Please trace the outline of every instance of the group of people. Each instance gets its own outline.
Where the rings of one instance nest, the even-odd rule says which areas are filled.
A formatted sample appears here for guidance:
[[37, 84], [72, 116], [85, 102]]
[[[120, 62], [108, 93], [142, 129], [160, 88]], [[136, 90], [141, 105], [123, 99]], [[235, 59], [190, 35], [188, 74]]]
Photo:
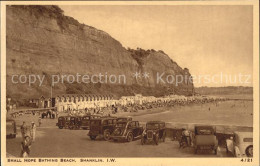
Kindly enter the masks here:
[[118, 105], [114, 106], [117, 107], [119, 111], [128, 112], [138, 112], [140, 110], [149, 110], [155, 108], [163, 107], [167, 107], [182, 106], [192, 104], [198, 104], [209, 103], [211, 102], [216, 103], [217, 106], [221, 100], [208, 100], [204, 99], [206, 100], [199, 100], [201, 101], [195, 100], [185, 100], [181, 101], [177, 100], [161, 101], [145, 102], [141, 104], [129, 104], [124, 106], [122, 105]]
[[31, 124], [31, 126], [27, 126], [25, 121], [24, 123], [23, 121], [23, 123], [20, 129], [21, 129], [22, 142], [21, 143], [21, 157], [28, 157], [30, 153], [30, 149], [33, 142], [35, 142], [36, 136], [36, 125], [33, 121]]
[[221, 98], [211, 99], [203, 98], [205, 99], [198, 99], [194, 98], [196, 99], [182, 100], [176, 100], [158, 101], [144, 102], [141, 104], [133, 103], [135, 104], [131, 103], [125, 105], [117, 104], [111, 106], [103, 107], [90, 108], [86, 108], [83, 110], [75, 110], [77, 109], [68, 110], [68, 115], [73, 116], [83, 116], [89, 114], [102, 114], [100, 115], [109, 114], [115, 114], [119, 112], [137, 112], [140, 110], [149, 110], [154, 108], [165, 107], [184, 106], [184, 105], [195, 104], [214, 103], [216, 103], [216, 106], [218, 106], [220, 101], [225, 100]]
[[183, 128], [182, 131], [180, 141], [179, 139], [180, 148], [183, 148], [193, 146], [193, 134], [190, 130], [186, 129]]
[[50, 109], [51, 110], [46, 111], [41, 113], [41, 117], [42, 119], [47, 118], [54, 119], [58, 117], [58, 112]]
[[113, 105], [109, 107], [104, 107], [100, 108], [102, 107], [92, 108], [86, 108], [83, 110], [75, 110], [77, 109], [70, 110], [67, 112], [69, 116], [82, 116], [91, 114], [96, 115], [96, 114], [101, 115], [108, 114], [106, 115], [111, 114], [116, 114], [118, 109], [116, 106]]

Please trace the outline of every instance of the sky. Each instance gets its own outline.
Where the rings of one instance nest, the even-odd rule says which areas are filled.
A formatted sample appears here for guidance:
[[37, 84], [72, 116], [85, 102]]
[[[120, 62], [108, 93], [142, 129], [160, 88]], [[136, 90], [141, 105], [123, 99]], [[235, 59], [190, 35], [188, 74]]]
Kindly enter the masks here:
[[237, 6], [233, 5], [221, 6], [198, 5], [158, 6], [139, 6], [135, 5], [127, 6], [114, 5], [102, 6], [91, 6], [83, 5], [81, 6], [59, 6], [64, 10], [64, 14], [72, 17], [76, 19], [81, 23], [95, 27], [108, 33], [125, 47], [162, 50], [183, 68], [187, 67], [194, 78], [194, 86], [252, 86], [253, 62], [253, 11], [251, 6]]

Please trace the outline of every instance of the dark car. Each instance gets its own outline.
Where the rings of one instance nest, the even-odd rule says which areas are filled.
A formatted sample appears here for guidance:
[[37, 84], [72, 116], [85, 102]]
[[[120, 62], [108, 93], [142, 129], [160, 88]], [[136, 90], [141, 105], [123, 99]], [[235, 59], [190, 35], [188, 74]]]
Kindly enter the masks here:
[[70, 117], [69, 127], [68, 125], [69, 129], [80, 129], [82, 120], [82, 117], [77, 116], [74, 116]]
[[90, 128], [90, 122], [91, 116], [89, 115], [85, 116], [84, 115], [81, 119], [81, 128], [86, 130]]
[[60, 129], [67, 128], [69, 126], [70, 122], [70, 116], [60, 116], [58, 119], [58, 123], [56, 123], [56, 127], [57, 125]]
[[16, 138], [17, 131], [16, 128], [16, 124], [15, 120], [11, 119], [7, 119], [6, 122], [6, 138]]
[[141, 138], [141, 136], [143, 132], [143, 127], [140, 126], [138, 121], [119, 121], [121, 122], [117, 122], [116, 127], [114, 131], [111, 136], [111, 137], [114, 141], [119, 140], [125, 140], [129, 142], [133, 140], [134, 139]]
[[164, 143], [166, 135], [166, 131], [165, 122], [159, 121], [150, 121], [146, 123], [146, 128], [142, 134], [141, 141], [141, 143], [142, 145], [149, 141], [151, 141], [155, 142], [156, 146], [157, 144], [158, 146], [159, 140], [162, 140]]
[[103, 136], [105, 140], [109, 140], [111, 135], [115, 128], [117, 120], [115, 119], [117, 118], [105, 118], [91, 119], [90, 122], [90, 130], [88, 134], [91, 140], [95, 140], [97, 136]]
[[101, 117], [98, 115], [87, 115], [82, 117], [81, 118], [81, 127], [80, 125], [81, 128], [86, 130], [90, 128], [90, 120], [92, 119], [96, 119]]
[[215, 154], [217, 154], [218, 142], [216, 135], [216, 131], [214, 127], [212, 126], [195, 126], [195, 136], [194, 141], [195, 153], [197, 153], [199, 149], [200, 150], [213, 150]]

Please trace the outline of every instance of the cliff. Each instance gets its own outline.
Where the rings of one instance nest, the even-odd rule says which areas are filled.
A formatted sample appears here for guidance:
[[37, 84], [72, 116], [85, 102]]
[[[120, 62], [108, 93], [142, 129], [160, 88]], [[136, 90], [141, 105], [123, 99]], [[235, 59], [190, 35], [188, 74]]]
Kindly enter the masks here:
[[[126, 49], [116, 40], [106, 33], [93, 27], [81, 24], [76, 20], [71, 17], [65, 16], [60, 8], [56, 6], [7, 6], [6, 21], [6, 42], [7, 46], [6, 55], [7, 77], [7, 95], [15, 99], [23, 99], [34, 98], [43, 95], [50, 96], [50, 89], [51, 75], [55, 74], [57, 75], [70, 74], [75, 75], [76, 73], [93, 75], [99, 73], [105, 73], [117, 75], [125, 75], [127, 79], [126, 84], [102, 84], [98, 83], [78, 84], [79, 83], [70, 84], [67, 82], [56, 84], [53, 90], [53, 94], [78, 93], [112, 94], [117, 96], [126, 95], [132, 95], [135, 93], [141, 93], [144, 95], [149, 95], [160, 96], [170, 92], [187, 95], [191, 94], [193, 89], [193, 84], [180, 83], [180, 85], [156, 83], [156, 73], [172, 74], [189, 75], [188, 69], [183, 69], [166, 54], [162, 51], [148, 50], [137, 49], [139, 50]], [[11, 82], [12, 75], [19, 75], [23, 74], [27, 76], [31, 74], [44, 75], [46, 79], [41, 87], [36, 83], [29, 86], [28, 83], [21, 83], [15, 84]], [[132, 76], [136, 72], [145, 72], [149, 73], [149, 79], [141, 77], [137, 79]]]

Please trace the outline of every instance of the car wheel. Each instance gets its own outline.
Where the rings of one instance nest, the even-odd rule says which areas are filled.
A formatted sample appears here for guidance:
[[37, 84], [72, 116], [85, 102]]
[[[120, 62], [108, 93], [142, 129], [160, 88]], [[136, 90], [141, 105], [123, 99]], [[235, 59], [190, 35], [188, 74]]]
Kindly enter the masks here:
[[164, 132], [163, 137], [163, 142], [165, 142], [166, 136], [166, 132]]
[[247, 157], [253, 157], [253, 145], [251, 145], [246, 148], [246, 153]]
[[105, 130], [104, 133], [104, 138], [107, 142], [110, 138], [110, 132], [107, 130]]
[[59, 126], [59, 129], [63, 129], [63, 126]]
[[214, 154], [217, 155], [217, 150], [218, 152], [217, 147], [214, 151]]
[[95, 140], [96, 138], [96, 136], [90, 136], [91, 141], [92, 140]]
[[130, 142], [133, 140], [133, 134], [130, 132], [127, 137], [127, 141]]

